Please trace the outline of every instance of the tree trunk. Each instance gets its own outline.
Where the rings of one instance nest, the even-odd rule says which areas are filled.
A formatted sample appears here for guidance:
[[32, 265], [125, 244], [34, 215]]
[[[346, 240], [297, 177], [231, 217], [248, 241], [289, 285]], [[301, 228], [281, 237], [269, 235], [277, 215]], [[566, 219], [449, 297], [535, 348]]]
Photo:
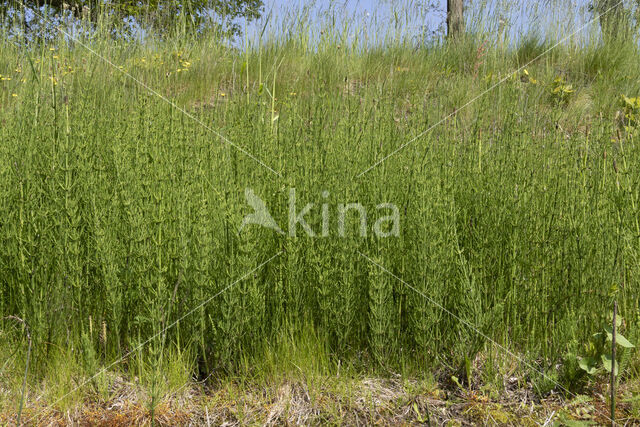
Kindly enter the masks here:
[[597, 11], [600, 15], [599, 18], [604, 42], [607, 44], [618, 39], [624, 35], [624, 11], [623, 3], [619, 0], [599, 0]]
[[447, 37], [451, 39], [457, 38], [464, 33], [463, 5], [463, 0], [447, 0]]

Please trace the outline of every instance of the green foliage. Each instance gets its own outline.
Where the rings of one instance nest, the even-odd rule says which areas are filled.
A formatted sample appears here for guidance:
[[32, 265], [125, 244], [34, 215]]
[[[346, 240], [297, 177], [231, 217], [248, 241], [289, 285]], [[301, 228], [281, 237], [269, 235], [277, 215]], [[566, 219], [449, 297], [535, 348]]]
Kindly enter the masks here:
[[616, 43], [628, 40], [637, 28], [639, 24], [637, 20], [639, 12], [637, 7], [638, 5], [637, 1], [627, 2], [627, 4], [631, 3], [631, 7], [625, 8], [625, 2], [613, 0], [596, 0], [590, 5], [599, 16], [600, 25], [603, 39], [606, 44]]
[[[613, 277], [621, 283], [618, 299], [628, 330], [635, 330], [640, 251], [638, 140], [615, 132], [619, 93], [637, 93], [637, 82], [628, 71], [640, 68], [637, 52], [600, 75], [593, 51], [574, 46], [558, 46], [552, 62], [539, 61], [511, 79], [523, 60], [515, 53], [491, 47], [480, 58], [481, 42], [470, 37], [455, 44], [416, 47], [407, 41], [366, 49], [335, 32], [312, 46], [303, 33], [253, 45], [246, 52], [223, 47], [216, 38], [169, 38], [150, 44], [89, 40], [86, 44], [117, 67], [80, 47], [66, 43], [22, 49], [0, 42], [0, 316], [17, 313], [33, 329], [35, 378], [54, 374], [67, 384], [100, 366], [146, 377], [154, 408], [165, 392], [163, 370], [174, 355], [199, 376], [277, 368], [291, 353], [318, 358], [319, 369], [384, 369], [385, 373], [440, 368], [467, 388], [487, 351], [491, 362], [505, 357], [505, 348], [547, 375], [529, 374], [541, 394], [557, 387], [559, 365], [601, 324], [598, 316]], [[307, 218], [317, 237], [282, 235], [254, 225], [238, 230], [249, 209], [243, 198], [247, 187], [259, 194], [279, 225], [286, 229], [289, 191], [295, 187], [299, 206], [316, 203]], [[401, 220], [399, 237], [360, 236], [350, 216], [344, 237], [336, 233], [338, 204], [356, 202], [365, 207], [371, 231], [378, 203], [392, 203], [399, 207]], [[57, 371], [52, 356], [57, 348], [69, 349], [74, 371]], [[604, 329], [587, 355], [600, 367], [607, 337]], [[636, 103], [629, 98], [625, 121], [635, 123]], [[328, 236], [322, 236], [324, 202], [330, 211]], [[281, 174], [280, 178], [238, 150], [238, 146]], [[573, 105], [585, 97], [593, 105], [576, 115]], [[528, 59], [541, 49], [533, 44], [520, 52]], [[52, 402], [71, 390], [67, 386], [50, 395]], [[356, 175], [387, 157], [361, 177]]]
[[522, 40], [520, 40], [514, 53], [517, 58], [520, 65], [524, 65], [536, 60], [545, 56], [545, 60], [548, 60], [547, 55], [555, 55], [551, 49], [552, 45], [538, 35], [532, 33], [524, 36]]
[[[392, 340], [394, 336], [394, 327], [398, 324], [394, 317], [392, 289], [392, 283], [389, 276], [384, 273], [378, 266], [373, 264], [370, 266], [369, 281], [369, 293], [368, 309], [369, 317], [368, 321], [369, 331], [369, 344], [374, 357], [378, 363], [383, 363], [389, 358], [389, 349], [393, 347]], [[375, 263], [382, 264], [379, 258]]]
[[[608, 372], [611, 372], [613, 363], [611, 355], [612, 335], [613, 330], [611, 326], [607, 324], [603, 328], [603, 330], [594, 334], [587, 346], [587, 356], [580, 358], [579, 363], [580, 368], [590, 375], [594, 375], [602, 368]], [[620, 333], [616, 331], [616, 344], [622, 348], [627, 349], [636, 347], [631, 343]], [[623, 323], [622, 317], [618, 316], [616, 318], [617, 329], [621, 327]], [[615, 362], [615, 375], [617, 375], [619, 370], [618, 367], [619, 363]]]
[[551, 97], [557, 104], [561, 105], [565, 105], [569, 101], [570, 97], [575, 91], [572, 84], [567, 83], [562, 76], [557, 76], [553, 81], [551, 85], [550, 91]]
[[[203, 24], [209, 25], [214, 23], [229, 35], [234, 36], [240, 33], [241, 26], [237, 21], [241, 19], [250, 22], [260, 17], [264, 8], [264, 0], [148, 0], [141, 2], [130, 0], [110, 0], [104, 3], [93, 0], [49, 0], [45, 2], [49, 7], [54, 15], [70, 14], [76, 18], [96, 22], [107, 17], [111, 20], [111, 24], [116, 26], [121, 25], [123, 19], [132, 18], [144, 26], [146, 30], [163, 31], [168, 27], [187, 26], [192, 30], [200, 30]], [[21, 10], [22, 6], [12, 0], [0, 0], [0, 18], [8, 10]], [[33, 0], [26, 0], [25, 5], [29, 8], [37, 9], [44, 3]], [[213, 22], [207, 16], [214, 16]]]
[[633, 134], [634, 130], [640, 127], [640, 97], [636, 97], [630, 98], [622, 94], [621, 98], [621, 102], [623, 110], [624, 118], [624, 128], [627, 133]]

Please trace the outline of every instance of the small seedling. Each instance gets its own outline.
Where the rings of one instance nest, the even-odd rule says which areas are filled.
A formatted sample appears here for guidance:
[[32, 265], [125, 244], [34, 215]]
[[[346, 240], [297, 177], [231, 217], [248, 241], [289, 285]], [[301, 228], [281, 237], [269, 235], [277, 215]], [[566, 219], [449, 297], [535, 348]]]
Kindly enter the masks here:
[[416, 419], [417, 419], [419, 423], [425, 424], [425, 423], [430, 425], [430, 418], [428, 408], [426, 408], [427, 412], [424, 416], [420, 411], [417, 403], [415, 401], [413, 404], [413, 409], [416, 415]]

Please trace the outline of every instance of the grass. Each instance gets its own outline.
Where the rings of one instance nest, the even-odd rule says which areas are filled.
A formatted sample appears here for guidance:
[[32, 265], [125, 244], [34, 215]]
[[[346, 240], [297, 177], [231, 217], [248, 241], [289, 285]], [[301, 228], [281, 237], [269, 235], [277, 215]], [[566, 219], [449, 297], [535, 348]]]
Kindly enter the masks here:
[[[510, 390], [504, 379], [514, 377], [521, 388], [543, 397], [556, 390], [568, 398], [599, 385], [576, 367], [590, 336], [606, 323], [614, 297], [624, 320], [621, 331], [633, 342], [639, 343], [638, 261], [640, 249], [637, 111], [625, 109], [621, 96], [640, 95], [638, 44], [602, 46], [566, 43], [541, 56], [552, 42], [530, 36], [513, 48], [477, 31], [457, 43], [436, 43], [417, 47], [408, 39], [364, 48], [342, 42], [337, 30], [312, 46], [302, 31], [297, 36], [274, 38], [236, 50], [213, 37], [172, 37], [151, 43], [113, 42], [101, 36], [85, 42], [96, 54], [64, 39], [19, 49], [4, 38], [0, 41], [0, 239], [0, 313], [27, 320], [34, 344], [26, 401], [41, 395], [54, 410], [69, 411], [88, 401], [110, 401], [123, 383], [132, 385], [154, 418], [162, 412], [163, 399], [194, 377], [235, 387], [235, 394], [276, 380], [295, 388], [304, 383], [312, 402], [324, 379], [339, 376], [416, 379], [422, 384], [439, 383], [467, 397]], [[246, 187], [263, 199], [281, 228], [287, 232], [290, 189], [295, 188], [297, 212], [308, 203], [316, 203], [305, 219], [318, 236], [309, 238], [298, 225], [296, 238], [253, 225], [238, 230], [244, 216], [252, 212], [244, 197]], [[3, 320], [1, 354], [6, 354], [0, 401], [8, 414], [16, 407], [27, 350], [21, 329]], [[400, 211], [399, 236], [379, 239], [373, 232], [381, 203], [393, 203]], [[339, 205], [358, 202], [367, 211], [366, 237], [361, 237], [356, 213], [348, 211], [344, 238], [338, 232]], [[634, 349], [622, 352], [619, 379], [633, 388], [640, 364]], [[327, 206], [329, 235], [323, 238], [323, 203]], [[638, 412], [637, 402], [628, 404], [625, 414]]]

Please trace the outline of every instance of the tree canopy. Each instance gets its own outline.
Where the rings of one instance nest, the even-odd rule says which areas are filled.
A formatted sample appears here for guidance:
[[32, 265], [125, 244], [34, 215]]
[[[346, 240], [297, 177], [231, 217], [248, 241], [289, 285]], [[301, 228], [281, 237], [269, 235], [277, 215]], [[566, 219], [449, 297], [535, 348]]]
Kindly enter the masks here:
[[95, 21], [101, 12], [111, 13], [122, 19], [132, 18], [158, 28], [162, 28], [172, 20], [176, 19], [180, 16], [186, 16], [188, 21], [198, 24], [206, 21], [207, 17], [215, 17], [220, 25], [224, 25], [227, 31], [233, 34], [237, 34], [240, 28], [237, 21], [241, 19], [254, 20], [260, 17], [265, 3], [261, 0], [146, 0], [142, 1], [132, 0], [108, 0], [104, 2], [97, 0], [0, 0], [0, 12], [13, 8], [17, 10], [22, 9], [22, 1], [27, 8], [39, 8], [45, 5], [55, 14], [59, 15], [65, 12], [70, 13], [79, 18], [84, 16]]

